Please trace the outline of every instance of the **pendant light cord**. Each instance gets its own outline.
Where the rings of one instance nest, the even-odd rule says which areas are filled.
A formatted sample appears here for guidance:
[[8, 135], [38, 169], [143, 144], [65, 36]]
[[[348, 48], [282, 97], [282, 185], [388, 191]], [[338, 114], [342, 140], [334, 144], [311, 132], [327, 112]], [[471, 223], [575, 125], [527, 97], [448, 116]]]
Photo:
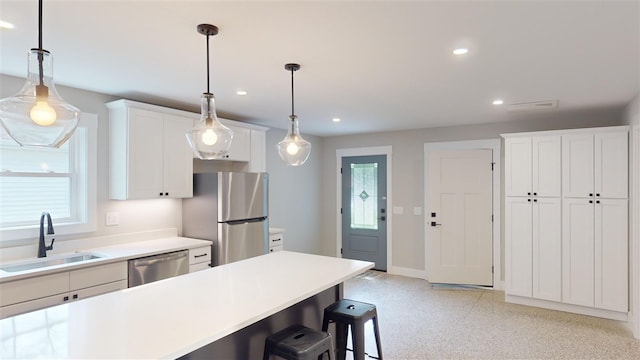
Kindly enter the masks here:
[[43, 74], [43, 62], [44, 58], [42, 42], [42, 37], [43, 9], [42, 11], [43, 5], [43, 0], [39, 0], [39, 4], [38, 31], [38, 51], [39, 73], [39, 79], [40, 85], [44, 85]]
[[207, 93], [210, 93], [210, 59], [209, 40], [209, 35], [206, 36], [207, 52]]
[[291, 97], [292, 101], [291, 108], [291, 114], [292, 121], [295, 117], [294, 106], [294, 71], [295, 70], [291, 69]]

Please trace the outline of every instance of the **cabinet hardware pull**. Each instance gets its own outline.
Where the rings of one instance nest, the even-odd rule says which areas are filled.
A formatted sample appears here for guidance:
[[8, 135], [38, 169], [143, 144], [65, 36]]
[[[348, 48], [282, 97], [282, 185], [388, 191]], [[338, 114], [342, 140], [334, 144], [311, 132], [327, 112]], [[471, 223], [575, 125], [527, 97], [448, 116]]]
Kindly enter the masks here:
[[600, 193], [596, 193], [596, 196], [599, 197], [600, 195]]
[[535, 199], [532, 201], [537, 202], [537, 199]]
[[78, 299], [78, 294], [75, 294], [71, 297], [74, 299]]
[[68, 301], [69, 299], [69, 297], [68, 296], [64, 296], [63, 301]]
[[531, 199], [527, 199], [528, 202], [531, 202]]
[[535, 195], [533, 196], [537, 196], [537, 192], [532, 193]]
[[209, 255], [206, 253], [204, 253], [200, 255], [195, 255], [194, 258], [198, 258], [203, 257]]
[[437, 223], [434, 221], [435, 222], [431, 222], [431, 226], [433, 227], [437, 226], [441, 226], [442, 224]]
[[593, 193], [589, 193], [589, 196], [592, 197], [593, 197]]
[[531, 195], [531, 192], [528, 192], [527, 195]]
[[597, 199], [596, 204], [600, 204], [600, 201], [598, 200]]
[[593, 203], [593, 200], [589, 200], [589, 203]]

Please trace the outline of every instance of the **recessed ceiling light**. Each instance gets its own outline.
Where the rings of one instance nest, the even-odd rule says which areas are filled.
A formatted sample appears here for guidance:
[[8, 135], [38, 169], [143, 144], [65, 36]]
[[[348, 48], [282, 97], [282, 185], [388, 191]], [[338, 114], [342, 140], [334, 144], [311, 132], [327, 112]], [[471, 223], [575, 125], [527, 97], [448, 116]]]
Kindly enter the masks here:
[[502, 105], [504, 103], [503, 100], [499, 99], [497, 99], [493, 101], [493, 105]]
[[469, 53], [467, 48], [458, 48], [453, 51], [453, 54], [457, 55], [461, 55]]
[[340, 122], [341, 120], [342, 119], [335, 117], [337, 118], [332, 118], [332, 122]]
[[236, 93], [237, 95], [244, 96], [248, 94], [248, 92], [244, 90], [238, 90]]
[[14, 27], [14, 25], [6, 21], [0, 20], [0, 28], [11, 29], [15, 28]]

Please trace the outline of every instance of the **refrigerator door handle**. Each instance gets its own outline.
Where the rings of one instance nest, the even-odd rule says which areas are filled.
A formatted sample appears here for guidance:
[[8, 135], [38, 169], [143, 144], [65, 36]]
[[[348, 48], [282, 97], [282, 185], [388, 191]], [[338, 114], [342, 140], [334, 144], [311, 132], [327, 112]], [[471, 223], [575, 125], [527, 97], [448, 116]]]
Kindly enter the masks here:
[[239, 220], [235, 220], [223, 222], [230, 225], [235, 225], [248, 223], [261, 222], [265, 221], [268, 218], [266, 217], [261, 217], [257, 218], [247, 219]]

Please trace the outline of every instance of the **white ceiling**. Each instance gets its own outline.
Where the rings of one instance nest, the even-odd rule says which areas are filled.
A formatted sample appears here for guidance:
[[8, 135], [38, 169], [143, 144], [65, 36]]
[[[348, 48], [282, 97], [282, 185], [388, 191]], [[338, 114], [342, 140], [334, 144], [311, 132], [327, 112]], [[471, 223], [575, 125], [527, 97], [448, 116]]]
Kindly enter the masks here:
[[[216, 96], [219, 116], [285, 129], [290, 111], [290, 74], [283, 67], [286, 62], [298, 62], [302, 67], [295, 75], [295, 99], [302, 132], [322, 136], [518, 120], [527, 113], [513, 113], [490, 103], [500, 97], [508, 104], [559, 99], [558, 111], [622, 107], [640, 91], [640, 9], [638, 1], [464, 1], [315, 1], [80, 1], [44, 0], [44, 48], [53, 52], [55, 83], [199, 112], [200, 94], [206, 90], [206, 41], [195, 29], [200, 22], [219, 26], [220, 34], [211, 38], [212, 90]], [[14, 23], [14, 30], [0, 29], [0, 73], [25, 77], [27, 49], [37, 46], [37, 0], [1, 0], [0, 19]], [[462, 57], [451, 54], [456, 47], [469, 47], [469, 54]], [[249, 92], [243, 97], [234, 94], [239, 88]], [[331, 123], [332, 117], [341, 117], [342, 123]]]

